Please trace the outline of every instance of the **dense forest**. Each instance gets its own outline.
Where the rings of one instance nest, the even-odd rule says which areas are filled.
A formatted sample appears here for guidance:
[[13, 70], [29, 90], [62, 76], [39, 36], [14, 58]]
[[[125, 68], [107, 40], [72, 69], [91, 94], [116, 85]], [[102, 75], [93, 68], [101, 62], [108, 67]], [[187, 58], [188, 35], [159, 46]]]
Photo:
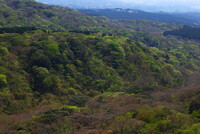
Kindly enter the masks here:
[[167, 31], [162, 34], [167, 35], [173, 35], [183, 37], [183, 38], [194, 39], [200, 40], [200, 28], [191, 27], [186, 25], [185, 24], [182, 28], [173, 30], [171, 31]]
[[75, 10], [61, 7], [47, 5], [30, 0], [0, 0], [0, 115], [0, 133], [5, 134], [116, 134], [199, 134], [200, 128], [200, 41], [195, 38], [183, 38], [179, 36], [163, 36], [164, 32], [187, 28], [181, 24], [175, 24], [160, 22], [156, 22], [145, 20], [114, 20], [104, 17], [95, 17], [87, 16]]

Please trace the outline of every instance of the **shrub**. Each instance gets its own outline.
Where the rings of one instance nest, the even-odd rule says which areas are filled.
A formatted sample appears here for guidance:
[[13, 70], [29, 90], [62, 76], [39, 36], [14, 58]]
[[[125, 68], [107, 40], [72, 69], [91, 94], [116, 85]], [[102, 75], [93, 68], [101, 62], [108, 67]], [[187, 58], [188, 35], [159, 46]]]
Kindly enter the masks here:
[[194, 119], [195, 118], [200, 121], [200, 109], [196, 110], [194, 110], [191, 115]]
[[196, 124], [194, 124], [191, 128], [187, 129], [179, 130], [176, 131], [176, 134], [199, 134], [200, 132], [200, 123]]
[[7, 83], [6, 76], [4, 74], [0, 74], [0, 89], [6, 87]]
[[61, 88], [62, 84], [61, 85], [61, 81], [59, 77], [55, 75], [49, 75], [49, 76], [45, 78], [42, 82], [43, 82], [43, 87], [44, 85], [45, 92], [49, 92], [58, 93], [60, 88]]
[[34, 120], [37, 122], [50, 124], [60, 119], [65, 116], [68, 116], [75, 112], [79, 112], [81, 110], [78, 107], [74, 106], [69, 106], [65, 105], [60, 108], [58, 109], [52, 109], [41, 114], [38, 114], [40, 115], [34, 117]]
[[40, 51], [35, 53], [34, 53], [32, 57], [31, 58], [31, 66], [35, 66], [49, 68], [47, 69], [51, 68], [51, 61], [49, 57], [44, 54], [42, 54], [44, 53]]
[[73, 88], [68, 88], [67, 91], [68, 94], [71, 95], [77, 95], [78, 94], [76, 90]]
[[139, 134], [141, 133], [141, 129], [145, 127], [145, 123], [144, 122], [132, 119], [127, 120], [121, 119], [122, 120], [118, 120], [112, 123], [111, 129], [113, 129], [113, 134]]
[[81, 109], [75, 106], [70, 106], [64, 105], [64, 107], [63, 105], [61, 109], [64, 110], [68, 110], [70, 113], [78, 111], [77, 112], [81, 111], [79, 110]]
[[152, 108], [148, 107], [146, 107], [144, 108], [139, 110], [137, 116], [136, 114], [136, 118], [143, 121], [148, 123], [154, 121], [155, 115], [155, 114]]
[[200, 109], [200, 96], [199, 96], [195, 98], [191, 103], [189, 107], [189, 112], [191, 113], [195, 110], [196, 110]]
[[0, 56], [5, 56], [9, 54], [9, 52], [7, 48], [2, 46], [0, 46]]
[[69, 101], [70, 105], [78, 106], [82, 107], [86, 105], [85, 104], [88, 100], [86, 97], [82, 96], [76, 96], [72, 97]]
[[158, 130], [162, 132], [166, 132], [169, 128], [168, 129], [170, 121], [168, 120], [164, 120], [157, 122], [157, 125], [156, 126]]

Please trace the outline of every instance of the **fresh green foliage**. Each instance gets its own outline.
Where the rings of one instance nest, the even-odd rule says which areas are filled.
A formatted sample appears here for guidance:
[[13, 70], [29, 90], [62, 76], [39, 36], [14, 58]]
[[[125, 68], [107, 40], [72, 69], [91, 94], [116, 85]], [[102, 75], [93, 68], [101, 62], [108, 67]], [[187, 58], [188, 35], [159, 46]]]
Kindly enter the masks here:
[[[129, 134], [170, 133], [181, 134], [188, 133], [195, 134], [199, 132], [200, 111], [199, 94], [200, 41], [191, 40], [168, 36], [163, 36], [162, 32], [182, 27], [179, 25], [147, 21], [145, 20], [113, 20], [103, 17], [90, 17], [70, 9], [46, 5], [30, 0], [0, 0], [0, 26], [2, 27], [0, 37], [0, 129], [0, 133], [31, 133], [35, 134], [68, 133], [80, 132], [93, 134], [98, 133]], [[181, 87], [189, 86], [185, 88]]]

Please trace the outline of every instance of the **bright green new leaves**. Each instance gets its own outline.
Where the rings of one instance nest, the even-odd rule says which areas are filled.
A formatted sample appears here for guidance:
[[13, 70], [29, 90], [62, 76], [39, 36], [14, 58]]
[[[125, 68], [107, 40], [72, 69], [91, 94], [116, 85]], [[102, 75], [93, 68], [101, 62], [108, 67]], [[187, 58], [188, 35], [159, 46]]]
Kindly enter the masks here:
[[46, 45], [47, 52], [48, 51], [53, 54], [60, 54], [60, 51], [57, 43], [55, 42], [51, 42], [53, 43], [48, 43], [50, 44]]
[[58, 76], [54, 75], [51, 75], [47, 77], [43, 80], [42, 84], [43, 82], [44, 87], [43, 87], [46, 93], [47, 92], [51, 92], [55, 93], [58, 92], [62, 85], [61, 86], [61, 81]]
[[0, 89], [6, 87], [7, 83], [6, 76], [4, 74], [0, 74]]

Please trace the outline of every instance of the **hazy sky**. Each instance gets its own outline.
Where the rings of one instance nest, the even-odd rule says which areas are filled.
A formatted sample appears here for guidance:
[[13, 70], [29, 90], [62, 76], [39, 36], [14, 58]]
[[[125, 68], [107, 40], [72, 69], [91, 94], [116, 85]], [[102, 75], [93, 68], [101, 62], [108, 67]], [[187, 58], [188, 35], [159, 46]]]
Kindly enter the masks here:
[[200, 11], [200, 0], [119, 0], [126, 3], [127, 3], [131, 5], [137, 4], [138, 5], [150, 6], [158, 8], [160, 7], [160, 10], [167, 10], [171, 11], [169, 10], [180, 11], [178, 10], [185, 11], [198, 11], [196, 10]]
[[36, 0], [38, 1], [47, 3], [52, 4], [57, 4], [74, 8], [78, 8], [82, 7], [89, 8], [104, 8], [102, 7], [109, 8], [137, 8], [142, 10], [153, 11], [167, 11], [171, 12], [176, 11], [200, 11], [200, 0]]

